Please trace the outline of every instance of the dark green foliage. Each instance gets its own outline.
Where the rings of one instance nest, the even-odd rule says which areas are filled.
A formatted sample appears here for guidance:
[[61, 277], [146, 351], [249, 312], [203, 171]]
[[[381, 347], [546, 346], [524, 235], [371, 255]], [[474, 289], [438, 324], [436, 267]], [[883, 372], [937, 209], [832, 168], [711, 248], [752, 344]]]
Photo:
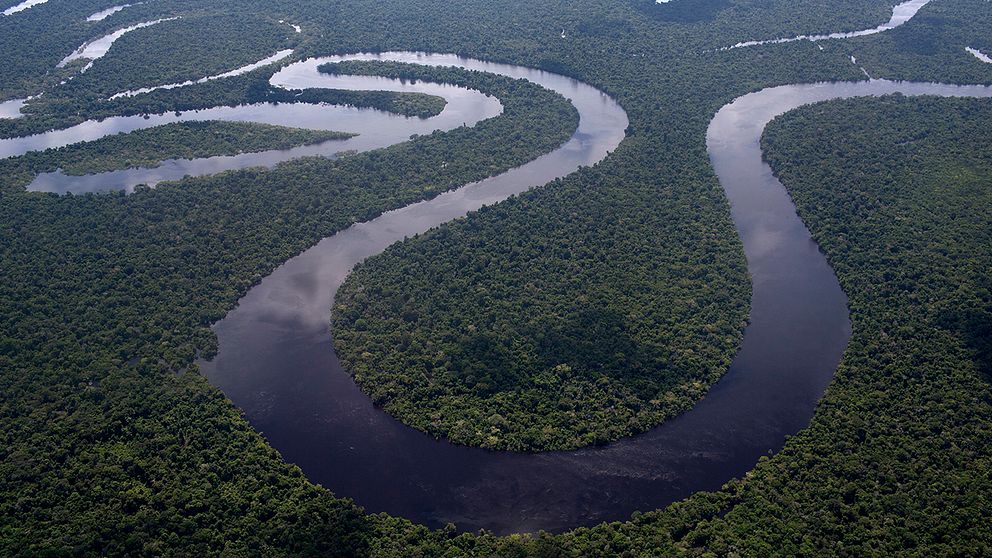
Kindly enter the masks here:
[[88, 555], [216, 555], [224, 552], [262, 556], [363, 554], [367, 524], [354, 505], [310, 484], [249, 428], [233, 407], [193, 371], [179, 375], [198, 354], [210, 354], [216, 341], [206, 326], [221, 318], [247, 289], [282, 262], [322, 238], [353, 223], [520, 164], [563, 143], [576, 127], [576, 113], [563, 98], [536, 85], [491, 75], [445, 70], [443, 74], [502, 99], [504, 114], [473, 127], [433, 134], [390, 148], [331, 161], [323, 158], [300, 159], [268, 171], [246, 170], [140, 190], [129, 197], [119, 193], [62, 197], [11, 190], [0, 192], [0, 380], [0, 474], [0, 556], [33, 555], [46, 551]]
[[[400, 556], [553, 556], [988, 555], [987, 447], [988, 387], [980, 372], [984, 316], [981, 304], [957, 302], [938, 318], [916, 307], [897, 328], [870, 329], [860, 320], [849, 358], [808, 432], [790, 440], [781, 454], [761, 462], [749, 478], [628, 521], [552, 536], [498, 538], [427, 530], [396, 518], [360, 516], [354, 507], [309, 484], [238, 417], [235, 410], [193, 373], [171, 375], [214, 342], [204, 326], [228, 312], [240, 294], [285, 259], [339, 227], [525, 160], [556, 142], [531, 144], [533, 151], [449, 177], [416, 179], [442, 160], [479, 158], [500, 141], [460, 130], [357, 159], [349, 173], [369, 172], [382, 188], [367, 192], [357, 179], [339, 185], [325, 178], [333, 164], [311, 159], [265, 173], [242, 172], [136, 194], [74, 197], [0, 193], [0, 556], [87, 555], [271, 556], [309, 554]], [[53, 66], [82, 42], [130, 23], [174, 15], [261, 13], [303, 25], [299, 57], [394, 48], [451, 52], [563, 71], [616, 95], [630, 116], [632, 136], [600, 165], [574, 174], [546, 191], [584, 192], [574, 205], [583, 206], [611, 179], [651, 211], [666, 210], [680, 222], [658, 231], [658, 243], [680, 244], [707, 231], [721, 244], [735, 237], [721, 192], [708, 166], [703, 138], [709, 117], [735, 96], [770, 85], [863, 77], [847, 58], [851, 48], [875, 75], [968, 82], [992, 80], [992, 69], [963, 52], [964, 45], [991, 51], [987, 3], [981, 1], [933, 2], [926, 9], [954, 22], [940, 27], [937, 55], [905, 53], [889, 38], [897, 32], [924, 38], [917, 22], [886, 34], [817, 46], [805, 42], [718, 53], [711, 49], [743, 40], [872, 27], [888, 19], [890, 2], [783, 0], [733, 3], [707, 20], [685, 26], [646, 16], [647, 2], [437, 2], [429, 0], [294, 0], [290, 2], [155, 0], [91, 25], [82, 19], [115, 1], [55, 0], [0, 22], [0, 95], [10, 99], [44, 91], [36, 117], [0, 123], [0, 134], [14, 135], [115, 111], [157, 112], [266, 99], [265, 72], [141, 97], [129, 105], [104, 106], [95, 97], [44, 104], [64, 75]], [[338, 101], [391, 103], [392, 94], [332, 93]], [[741, 258], [738, 252], [715, 262], [686, 262], [713, 271]], [[902, 312], [880, 298], [879, 320]], [[826, 245], [834, 265], [843, 265], [843, 247]], [[805, 205], [804, 214], [816, 234], [815, 215], [830, 214]], [[868, 301], [878, 295], [872, 284], [851, 298]], [[497, 132], [502, 139], [517, 131], [515, 125]], [[863, 280], [844, 274], [845, 287]], [[709, 271], [691, 284], [714, 280]]]
[[90, 69], [59, 88], [62, 95], [77, 98], [92, 96], [104, 98], [129, 89], [182, 82], [219, 74], [256, 62], [280, 50], [293, 48], [298, 41], [297, 34], [288, 26], [266, 16], [255, 16], [240, 13], [211, 15], [184, 14], [179, 18], [132, 31], [120, 37], [106, 55], [97, 60]]
[[446, 104], [443, 98], [419, 93], [403, 93], [380, 91], [347, 91], [323, 89], [288, 90], [270, 86], [268, 81], [278, 66], [258, 69], [243, 75], [172, 89], [158, 90], [132, 97], [123, 97], [112, 100], [101, 97], [82, 98], [63, 95], [57, 91], [28, 103], [22, 111], [26, 116], [18, 119], [6, 120], [0, 119], [0, 137], [13, 137], [38, 133], [51, 129], [68, 127], [92, 119], [100, 119], [112, 116], [123, 116], [195, 110], [219, 106], [235, 106], [243, 104], [293, 102], [338, 104], [374, 108], [407, 116], [429, 117], [439, 114]]
[[[68, 75], [70, 71], [62, 72], [54, 71], [56, 64], [86, 41], [116, 29], [120, 22], [105, 21], [93, 24], [85, 21], [87, 16], [108, 6], [107, 0], [81, 0], [66, 2], [53, 0], [13, 15], [0, 18], [0, 89], [0, 99], [21, 98], [37, 94], [43, 86], [55, 86], [62, 78], [62, 74]], [[18, 3], [13, 1], [5, 3], [4, 9]]]
[[[159, 556], [163, 555], [352, 556], [362, 553], [369, 533], [360, 509], [307, 482], [298, 468], [284, 463], [259, 434], [249, 428], [233, 407], [195, 371], [174, 377], [149, 364], [130, 366], [64, 339], [61, 346], [80, 355], [72, 359], [60, 356], [42, 365], [26, 365], [14, 356], [0, 356], [6, 370], [17, 374], [4, 374], [2, 385], [5, 398], [0, 436], [0, 554], [8, 556]], [[33, 435], [47, 423], [52, 436]]]
[[928, 81], [951, 81], [963, 83], [979, 83], [987, 81], [992, 73], [992, 65], [984, 63], [965, 51], [965, 47], [973, 47], [989, 52], [992, 47], [992, 39], [988, 32], [992, 24], [992, 11], [985, 0], [960, 0], [952, 3], [935, 1], [928, 4], [906, 25], [876, 36], [858, 38], [843, 42], [823, 43], [827, 49], [851, 54], [876, 78]]
[[[359, 266], [338, 292], [335, 308], [335, 340], [339, 356], [376, 403], [411, 426], [465, 444], [520, 451], [572, 448], [616, 439], [646, 429], [688, 408], [726, 368], [737, 344], [747, 310], [748, 291], [741, 279], [745, 265], [730, 238], [717, 236], [707, 223], [684, 218], [688, 204], [670, 189], [640, 193], [615, 178], [583, 189], [557, 183], [399, 244]], [[680, 235], [687, 240], [676, 245], [660, 240]], [[718, 269], [705, 284], [693, 280]], [[670, 201], [660, 209], [651, 203], [659, 198]], [[707, 262], [706, 269], [689, 262]]]
[[637, 0], [638, 4], [646, 15], [666, 22], [683, 23], [698, 23], [714, 19], [719, 12], [730, 7], [730, 0], [684, 0], [665, 2], [660, 5], [654, 0]]
[[992, 262], [992, 135], [988, 126], [992, 105], [988, 100], [889, 99], [834, 102], [802, 109], [772, 122], [764, 138], [765, 155], [796, 201], [800, 213], [828, 257], [850, 299], [854, 332], [843, 363], [810, 428], [792, 440], [780, 455], [759, 465], [744, 483], [730, 488], [733, 503], [719, 520], [695, 527], [689, 536], [705, 542], [706, 549], [721, 554], [735, 549], [743, 555], [796, 555], [829, 548], [832, 555], [982, 556], [992, 552], [992, 481], [986, 473], [992, 466], [992, 417], [987, 347], [974, 342], [987, 329], [992, 300], [987, 281]]
[[988, 556], [992, 550], [992, 478], [992, 414], [987, 337], [991, 299], [987, 273], [992, 266], [992, 132], [987, 125], [992, 113], [991, 101], [889, 98], [832, 102], [801, 109], [772, 122], [764, 138], [765, 155], [796, 201], [801, 215], [828, 257], [850, 299], [854, 332], [840, 369], [809, 428], [791, 439], [777, 456], [761, 459], [753, 471], [715, 493], [700, 493], [660, 511], [635, 514], [629, 521], [579, 529], [558, 536], [506, 537], [460, 535], [430, 530], [395, 519], [376, 515], [373, 548], [376, 557], [429, 556], [855, 556]]

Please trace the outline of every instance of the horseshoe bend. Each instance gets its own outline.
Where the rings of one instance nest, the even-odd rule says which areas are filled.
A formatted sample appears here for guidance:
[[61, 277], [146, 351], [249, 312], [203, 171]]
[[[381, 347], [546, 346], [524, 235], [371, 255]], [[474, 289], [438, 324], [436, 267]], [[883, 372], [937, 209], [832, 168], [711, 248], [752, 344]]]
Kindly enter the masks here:
[[760, 6], [685, 0], [573, 6], [408, 3], [294, 2], [268, 6], [212, 0], [195, 9], [166, 0], [132, 5], [23, 2], [0, 16], [6, 63], [0, 73], [0, 216], [4, 446], [0, 544], [3, 555], [559, 555], [982, 555], [992, 537], [985, 509], [989, 363], [989, 165], [992, 67], [971, 54], [989, 37], [982, 2]]

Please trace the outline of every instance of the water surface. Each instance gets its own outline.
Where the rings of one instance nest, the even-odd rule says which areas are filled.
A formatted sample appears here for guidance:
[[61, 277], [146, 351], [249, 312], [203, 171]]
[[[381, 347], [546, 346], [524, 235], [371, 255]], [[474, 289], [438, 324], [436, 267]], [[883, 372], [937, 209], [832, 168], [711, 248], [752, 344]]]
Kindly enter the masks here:
[[92, 14], [86, 18], [86, 21], [91, 22], [101, 21], [112, 15], [129, 7], [143, 4], [139, 2], [135, 4], [125, 4], [111, 7], [101, 11]]
[[26, 103], [28, 99], [14, 99], [6, 101], [0, 102], [0, 119], [14, 119], [22, 117], [21, 109]]
[[970, 47], [966, 47], [965, 50], [979, 60], [983, 62], [992, 64], [992, 58], [981, 51], [977, 49]]
[[294, 52], [292, 49], [284, 49], [258, 61], [220, 74], [205, 77], [195, 80], [189, 80], [181, 82], [148, 87], [125, 91], [111, 96], [110, 101], [122, 97], [130, 97], [158, 90], [165, 90], [179, 88], [208, 82], [219, 79], [241, 75], [287, 58]]
[[[220, 343], [219, 355], [210, 363], [202, 363], [204, 373], [247, 413], [248, 418], [288, 459], [301, 465], [311, 479], [374, 510], [386, 510], [436, 525], [452, 520], [467, 528], [486, 526], [510, 530], [545, 527], [544, 518], [520, 512], [516, 505], [527, 501], [532, 484], [515, 499], [502, 500], [508, 475], [528, 472], [511, 468], [529, 456], [495, 453], [441, 442], [405, 426], [374, 407], [341, 367], [333, 352], [329, 323], [332, 295], [355, 263], [404, 238], [498, 201], [600, 161], [621, 142], [628, 123], [625, 112], [609, 96], [576, 80], [532, 69], [458, 58], [452, 55], [390, 53], [386, 55], [359, 55], [359, 59], [384, 59], [434, 65], [452, 65], [530, 80], [568, 97], [580, 114], [579, 128], [565, 145], [516, 169], [396, 211], [338, 233], [283, 265], [249, 292], [215, 329]], [[563, 511], [562, 521], [574, 521], [567, 506], [553, 506]], [[490, 488], [478, 484], [491, 479], [495, 482]], [[547, 471], [532, 480], [545, 481]], [[505, 463], [512, 467], [494, 475]]]
[[[374, 77], [321, 75], [314, 70], [322, 62], [349, 59], [380, 59], [436, 65], [451, 65], [528, 79], [565, 95], [580, 112], [580, 127], [564, 146], [518, 168], [348, 228], [291, 259], [253, 288], [215, 328], [221, 345], [217, 358], [200, 366], [209, 379], [246, 412], [247, 419], [290, 461], [301, 466], [309, 478], [373, 511], [384, 511], [436, 527], [451, 522], [463, 529], [486, 528], [501, 533], [546, 529], [554, 531], [628, 517], [633, 511], [656, 509], [698, 491], [715, 489], [752, 468], [759, 457], [782, 448], [785, 438], [806, 427], [838, 364], [851, 332], [845, 298], [833, 273], [797, 215], [788, 194], [761, 159], [759, 138], [771, 118], [807, 103], [860, 96], [890, 94], [990, 97], [989, 87], [871, 81], [774, 87], [744, 96], [721, 108], [706, 132], [709, 156], [731, 203], [733, 219], [742, 240], [753, 284], [752, 311], [741, 349], [727, 373], [692, 410], [644, 434], [598, 448], [536, 454], [501, 453], [450, 444], [406, 427], [374, 407], [341, 367], [333, 351], [329, 319], [333, 294], [354, 264], [404, 238], [602, 160], [621, 140], [628, 123], [625, 113], [611, 98], [584, 83], [546, 72], [443, 55], [388, 53], [311, 60], [292, 65], [273, 76], [273, 84], [290, 88], [326, 87], [404, 90], [410, 84]], [[151, 119], [241, 117], [274, 124], [301, 125], [336, 107], [292, 104], [218, 108], [182, 116], [160, 115]], [[394, 133], [400, 123], [432, 129], [441, 123], [353, 109], [322, 122], [328, 129], [360, 131], [365, 137]], [[145, 119], [128, 117], [90, 123], [52, 136], [0, 141], [0, 150], [35, 149], [39, 142], [61, 142], [147, 126]], [[463, 106], [455, 102], [463, 92], [448, 93], [447, 122], [476, 122], [499, 104], [484, 96]]]
[[722, 50], [770, 44], [780, 44], [804, 40], [808, 40], [813, 42], [831, 39], [842, 39], [866, 36], [888, 31], [904, 24], [914, 17], [920, 9], [932, 0], [909, 0], [893, 6], [893, 11], [889, 21], [873, 28], [850, 32], [840, 32], [816, 35], [802, 35], [793, 37], [764, 40], [755, 40], [738, 43]]
[[393, 242], [426, 229], [602, 157], [621, 136], [627, 120], [610, 99], [584, 85], [556, 76], [538, 75], [534, 81], [569, 92], [582, 117], [572, 156], [547, 155], [517, 170], [351, 227], [287, 262], [249, 292], [216, 328], [221, 352], [203, 371], [242, 409], [250, 420], [289, 461], [299, 464], [311, 479], [373, 511], [384, 511], [433, 526], [451, 522], [463, 529], [486, 528], [500, 533], [562, 529], [627, 518], [633, 511], [656, 509], [700, 490], [711, 490], [751, 469], [759, 457], [782, 448], [785, 438], [805, 428], [834, 373], [851, 334], [845, 297], [830, 267], [795, 212], [789, 196], [760, 157], [759, 138], [765, 124], [775, 116], [809, 102], [899, 92], [909, 95], [990, 96], [989, 88], [874, 81], [777, 87], [742, 97], [720, 110], [709, 127], [707, 141], [712, 162], [732, 204], [732, 215], [742, 239], [753, 284], [751, 321], [730, 370], [691, 411], [646, 433], [602, 447], [540, 454], [502, 453], [454, 445], [406, 427], [374, 407], [335, 358], [328, 322], [333, 293], [355, 263], [384, 249]]
[[429, 118], [407, 117], [378, 110], [336, 105], [298, 103], [258, 104], [143, 116], [113, 117], [98, 121], [90, 121], [68, 128], [30, 136], [0, 140], [0, 157], [18, 156], [31, 151], [64, 146], [83, 141], [92, 141], [111, 134], [123, 133], [176, 122], [213, 120], [253, 122], [303, 128], [340, 131], [359, 134], [349, 139], [335, 140], [289, 149], [204, 158], [168, 160], [153, 168], [136, 168], [82, 176], [71, 176], [58, 172], [40, 174], [27, 188], [32, 191], [81, 193], [120, 190], [131, 191], [139, 184], [155, 185], [160, 182], [250, 167], [267, 167], [302, 156], [335, 157], [339, 152], [365, 151], [407, 141], [410, 136], [469, 125], [501, 114], [502, 106], [498, 100], [478, 91], [452, 85], [423, 82], [413, 82], [375, 76], [332, 75], [320, 73], [317, 69], [322, 63], [367, 58], [364, 54], [311, 59], [289, 65], [277, 72], [269, 82], [275, 86], [290, 89], [321, 88], [359, 90], [383, 90], [434, 95], [444, 98], [447, 104], [439, 115]]
[[139, 23], [123, 28], [91, 41], [85, 43], [57, 64], [59, 68], [63, 67], [74, 60], [85, 59], [90, 61], [81, 71], [86, 72], [92, 65], [94, 60], [103, 57], [117, 40], [126, 34], [135, 30], [155, 25], [159, 23], [180, 19], [179, 17], [172, 17]]
[[25, 0], [25, 1], [10, 7], [6, 9], [1, 12], [3, 16], [9, 16], [16, 13], [26, 10], [30, 8], [44, 3], [49, 0]]

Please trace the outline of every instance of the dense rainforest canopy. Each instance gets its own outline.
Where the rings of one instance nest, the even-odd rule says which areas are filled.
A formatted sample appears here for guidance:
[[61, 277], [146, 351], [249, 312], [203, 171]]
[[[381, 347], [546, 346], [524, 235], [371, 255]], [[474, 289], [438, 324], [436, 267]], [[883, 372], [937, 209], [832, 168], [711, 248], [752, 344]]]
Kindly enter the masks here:
[[[599, 183], [595, 197], [557, 183], [398, 245], [359, 266], [339, 291], [334, 307], [335, 341], [339, 356], [376, 403], [411, 426], [465, 444], [520, 451], [566, 449], [614, 440], [646, 429], [689, 408], [727, 367], [746, 317], [748, 295], [742, 258], [735, 255], [734, 239], [719, 236], [703, 221], [682, 223], [671, 214], [697, 210], [696, 204], [680, 203], [661, 208], [630, 192], [620, 180]], [[672, 245], [660, 241], [680, 226], [697, 241]], [[709, 282], [699, 282], [703, 263], [719, 271]], [[634, 252], [644, 259], [628, 259]]]
[[[988, 555], [992, 541], [989, 494], [990, 403], [988, 370], [990, 158], [988, 101], [860, 100], [805, 108], [771, 125], [765, 152], [850, 297], [854, 332], [846, 357], [809, 427], [723, 489], [613, 523], [563, 533], [505, 537], [433, 529], [365, 510], [311, 482], [267, 443], [191, 363], [216, 347], [209, 325], [224, 316], [248, 289], [286, 259], [345, 226], [523, 163], [560, 145], [575, 128], [575, 113], [561, 97], [535, 86], [489, 75], [409, 68], [401, 71], [478, 88], [501, 99], [505, 112], [493, 120], [336, 161], [314, 158], [124, 193], [62, 197], [24, 192], [22, 178], [0, 190], [0, 554], [6, 556], [553, 556]], [[401, 50], [449, 52], [537, 67], [577, 77], [615, 96], [631, 118], [626, 140], [604, 162], [393, 249], [362, 268], [348, 288], [362, 285], [371, 269], [396, 293], [423, 290], [423, 284], [389, 275], [418, 265], [443, 271], [467, 254], [466, 264], [488, 261], [501, 273], [478, 277], [487, 288], [534, 285], [506, 296], [506, 308], [481, 308], [477, 292], [450, 290], [439, 307], [409, 306], [441, 336], [454, 318], [498, 317], [532, 305], [566, 315], [560, 342], [574, 349], [605, 338], [624, 346], [599, 357], [608, 371], [644, 370], [675, 360], [679, 379], [712, 382], [732, 356], [746, 306], [747, 275], [725, 198], [708, 162], [704, 140], [707, 122], [720, 106], [749, 91], [786, 83], [863, 79], [861, 64], [875, 77], [990, 84], [992, 70], [962, 49], [992, 47], [992, 15], [985, 0], [932, 1], [907, 25], [883, 34], [849, 40], [717, 50], [740, 41], [872, 27], [888, 19], [891, 3], [855, 0], [746, 2], [731, 0], [525, 2], [160, 0], [128, 8], [98, 22], [85, 17], [112, 4], [109, 0], [51, 0], [0, 20], [0, 99], [34, 96], [21, 119], [0, 121], [0, 136], [17, 136], [116, 114], [137, 114], [266, 101], [342, 102], [428, 116], [444, 107], [437, 98], [381, 93], [275, 91], [265, 81], [276, 67], [193, 86], [107, 101], [120, 88], [141, 87], [228, 71], [289, 47], [295, 59], [343, 52]], [[141, 21], [178, 16], [182, 19], [133, 31], [85, 73], [55, 65], [84, 42]], [[477, 382], [455, 385], [473, 398], [499, 386], [469, 339], [446, 339]], [[546, 447], [567, 447], [628, 434], [664, 417], [648, 416], [586, 439], [569, 432], [536, 441]], [[567, 362], [542, 361], [540, 346], [518, 347], [540, 364], [508, 379], [510, 388]], [[636, 377], [628, 385], [637, 398], [668, 386]], [[634, 297], [610, 287], [611, 277], [644, 287]], [[500, 329], [502, 339], [520, 339], [528, 328]], [[468, 264], [449, 278], [476, 281]], [[679, 304], [690, 297], [703, 311], [691, 314]], [[700, 348], [699, 362], [674, 358]], [[573, 260], [583, 271], [561, 279]], [[162, 45], [183, 36], [181, 49]]]

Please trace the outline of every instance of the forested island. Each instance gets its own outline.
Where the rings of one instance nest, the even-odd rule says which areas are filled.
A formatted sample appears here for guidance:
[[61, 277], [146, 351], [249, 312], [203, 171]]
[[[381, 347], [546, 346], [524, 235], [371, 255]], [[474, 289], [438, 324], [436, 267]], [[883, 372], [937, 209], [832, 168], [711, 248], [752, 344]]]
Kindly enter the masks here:
[[98, 120], [112, 116], [158, 114], [176, 111], [192, 111], [218, 106], [234, 106], [258, 103], [282, 103], [296, 102], [338, 104], [377, 109], [404, 115], [425, 118], [439, 114], [446, 104], [443, 98], [426, 94], [379, 91], [348, 91], [328, 89], [291, 90], [273, 87], [267, 82], [276, 68], [269, 67], [252, 71], [243, 75], [174, 89], [162, 89], [131, 97], [120, 97], [115, 99], [95, 97], [88, 100], [82, 100], [72, 96], [62, 96], [57, 93], [30, 101], [23, 109], [24, 118], [0, 120], [0, 137], [15, 137], [40, 133], [51, 129], [68, 127], [93, 119]]
[[[276, 166], [188, 179], [134, 192], [63, 196], [23, 191], [32, 174], [58, 168], [85, 173], [177, 157], [249, 151], [320, 140], [314, 132], [225, 123], [181, 124], [5, 160], [0, 209], [0, 556], [869, 556], [982, 556], [992, 553], [989, 398], [992, 138], [989, 100], [882, 98], [832, 102], [799, 109], [768, 126], [763, 151], [849, 296], [853, 333], [841, 366], [808, 426], [740, 478], [654, 510], [560, 533], [528, 532], [507, 536], [422, 525], [360, 506], [287, 461], [193, 363], [217, 349], [210, 326], [236, 307], [239, 298], [287, 259], [348, 226], [523, 164], [561, 146], [577, 128], [576, 111], [559, 95], [527, 82], [482, 73], [386, 64], [347, 63], [327, 70], [456, 83], [498, 97], [504, 112], [494, 119], [336, 160], [308, 157]], [[452, 3], [429, 0], [260, 2], [156, 0], [87, 23], [86, 16], [114, 5], [108, 0], [49, 1], [0, 19], [0, 99], [34, 96], [21, 119], [0, 119], [0, 138], [16, 137], [102, 118], [265, 102], [342, 103], [424, 117], [440, 114], [444, 100], [419, 94], [275, 89], [267, 81], [284, 63], [339, 53], [398, 50], [454, 53], [552, 71], [580, 79], [616, 98], [630, 118], [625, 140], [601, 163], [392, 247], [356, 269], [334, 309], [337, 347], [373, 400], [415, 427], [457, 442], [503, 450], [563, 449], [608, 442], [645, 430], [690, 408], [728, 368], [748, 317], [749, 276], [727, 201], [707, 158], [704, 132], [715, 111], [743, 94], [782, 84], [866, 79], [861, 66], [874, 77], [989, 85], [992, 69], [963, 50], [968, 46], [992, 51], [992, 16], [984, 0], [932, 1], [904, 26], [871, 37], [718, 50], [745, 40], [874, 27], [889, 17], [892, 3], [854, 0], [749, 3], [730, 0]], [[168, 17], [181, 18], [129, 33], [87, 72], [57, 63], [85, 42], [133, 24]], [[289, 47], [293, 57], [244, 75], [110, 101], [118, 90], [207, 77], [260, 59]], [[440, 370], [448, 374], [428, 392], [423, 381]]]
[[256, 152], [273, 149], [284, 149], [350, 137], [351, 134], [329, 131], [320, 131], [244, 122], [200, 121], [168, 124], [126, 134], [117, 134], [93, 141], [28, 153], [23, 156], [0, 160], [0, 187], [13, 190], [23, 185], [37, 174], [59, 170], [69, 175], [83, 175], [139, 167], [154, 168], [167, 159], [193, 158]]

